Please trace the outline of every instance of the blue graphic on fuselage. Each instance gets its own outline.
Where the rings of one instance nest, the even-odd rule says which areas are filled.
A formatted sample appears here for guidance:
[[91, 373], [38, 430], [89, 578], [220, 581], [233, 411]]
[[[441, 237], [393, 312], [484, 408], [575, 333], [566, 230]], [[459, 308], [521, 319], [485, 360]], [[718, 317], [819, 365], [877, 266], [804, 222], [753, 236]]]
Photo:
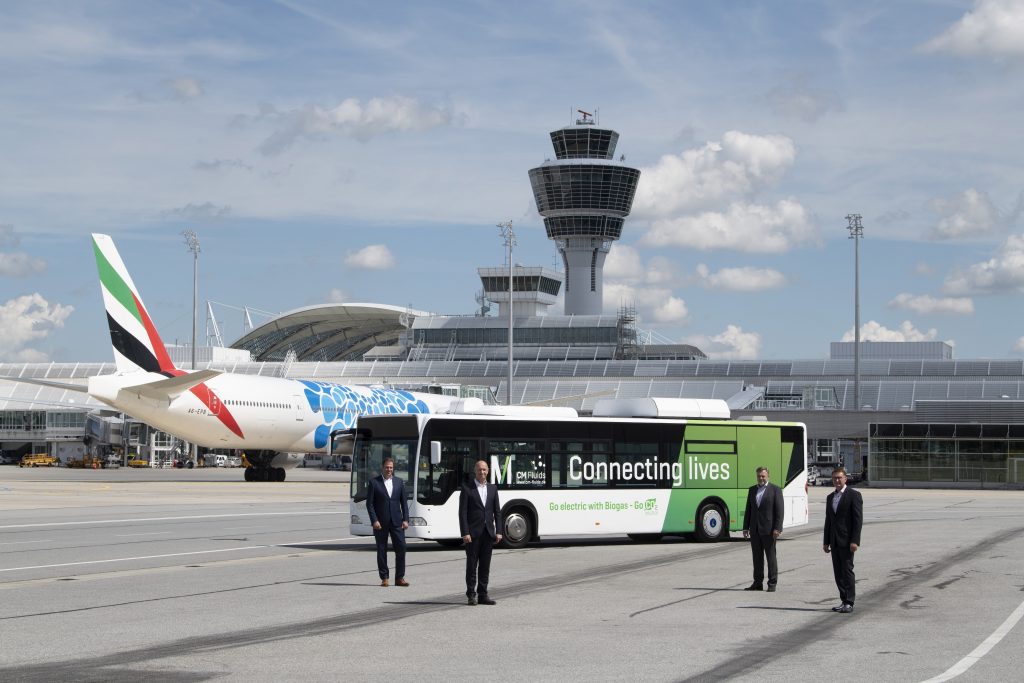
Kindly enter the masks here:
[[348, 386], [304, 380], [298, 380], [305, 386], [304, 393], [312, 411], [321, 415], [324, 423], [316, 428], [314, 436], [314, 447], [319, 448], [326, 448], [331, 432], [352, 428], [355, 424], [358, 415], [414, 413], [430, 413], [429, 406], [409, 392], [399, 390], [381, 389], [369, 389], [369, 394], [361, 393]]

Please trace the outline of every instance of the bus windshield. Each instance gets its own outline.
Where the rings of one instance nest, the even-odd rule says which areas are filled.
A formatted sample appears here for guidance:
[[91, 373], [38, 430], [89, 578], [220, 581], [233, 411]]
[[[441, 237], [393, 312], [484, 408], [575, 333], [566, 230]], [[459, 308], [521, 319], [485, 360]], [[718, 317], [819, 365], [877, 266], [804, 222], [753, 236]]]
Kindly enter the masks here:
[[383, 461], [388, 457], [394, 459], [394, 474], [406, 483], [407, 496], [411, 498], [416, 474], [415, 468], [416, 462], [415, 454], [418, 441], [418, 428], [414, 416], [408, 418], [383, 422], [362, 418], [353, 459], [350, 494], [353, 502], [365, 501], [370, 480], [380, 474]]

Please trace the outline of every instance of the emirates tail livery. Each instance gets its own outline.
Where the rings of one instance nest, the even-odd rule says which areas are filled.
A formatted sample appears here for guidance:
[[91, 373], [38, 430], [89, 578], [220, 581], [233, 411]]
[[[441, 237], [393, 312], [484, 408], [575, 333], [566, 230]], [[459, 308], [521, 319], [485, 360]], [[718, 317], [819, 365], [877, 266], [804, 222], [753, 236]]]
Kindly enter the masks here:
[[[444, 412], [453, 399], [439, 395], [301, 380], [233, 374], [210, 369], [188, 372], [175, 367], [110, 236], [93, 233], [92, 237], [117, 370], [115, 374], [89, 377], [87, 392], [94, 398], [141, 421], [187, 441], [209, 448], [243, 449], [251, 465], [245, 472], [246, 481], [284, 481], [286, 468], [294, 467], [305, 453], [328, 453], [335, 434], [352, 429], [359, 414]], [[81, 391], [81, 385], [35, 381]]]

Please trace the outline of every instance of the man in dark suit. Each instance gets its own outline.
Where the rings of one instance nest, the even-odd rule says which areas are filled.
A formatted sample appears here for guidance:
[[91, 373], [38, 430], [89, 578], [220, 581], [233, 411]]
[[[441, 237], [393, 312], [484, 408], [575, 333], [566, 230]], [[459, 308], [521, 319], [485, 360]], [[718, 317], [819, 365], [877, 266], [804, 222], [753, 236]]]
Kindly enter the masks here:
[[749, 488], [744, 516], [743, 529], [744, 538], [750, 538], [753, 560], [753, 583], [744, 590], [753, 591], [763, 590], [765, 557], [767, 558], [768, 574], [768, 592], [775, 592], [777, 583], [777, 569], [776, 540], [782, 532], [784, 517], [784, 500], [782, 490], [769, 481], [769, 470], [765, 467], [758, 467], [756, 473], [758, 484]]
[[835, 487], [835, 491], [827, 496], [823, 546], [824, 553], [831, 553], [834, 576], [842, 604], [831, 609], [836, 612], [847, 613], [853, 612], [855, 596], [854, 554], [859, 549], [863, 517], [863, 504], [860, 492], [846, 485], [847, 476], [844, 468], [838, 467], [832, 471], [832, 482]]
[[502, 540], [503, 528], [496, 485], [488, 483], [489, 466], [483, 459], [475, 463], [475, 481], [466, 484], [460, 489], [459, 514], [460, 530], [466, 550], [466, 571], [467, 597], [469, 605], [493, 605], [497, 603], [488, 596], [489, 571], [493, 545]]
[[382, 587], [389, 586], [389, 571], [387, 557], [387, 546], [389, 536], [394, 548], [396, 560], [396, 585], [406, 587], [410, 585], [405, 578], [405, 566], [406, 548], [405, 531], [408, 527], [409, 514], [407, 501], [402, 480], [394, 476], [394, 460], [387, 456], [382, 463], [382, 474], [372, 479], [369, 486], [366, 503], [376, 543], [378, 569]]

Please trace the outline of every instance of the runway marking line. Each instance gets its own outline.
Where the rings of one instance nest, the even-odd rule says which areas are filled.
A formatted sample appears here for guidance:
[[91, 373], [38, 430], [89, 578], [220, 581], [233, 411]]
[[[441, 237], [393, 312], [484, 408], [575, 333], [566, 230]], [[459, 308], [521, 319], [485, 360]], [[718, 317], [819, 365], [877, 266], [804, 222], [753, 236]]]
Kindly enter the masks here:
[[0, 525], [0, 530], [6, 529], [67, 526], [97, 524], [110, 524], [130, 522], [171, 521], [243, 517], [282, 516], [297, 515], [327, 515], [348, 514], [348, 511], [315, 511], [303, 512], [297, 511], [293, 512], [236, 513], [231, 513], [208, 515], [182, 516], [145, 518], [134, 517], [122, 519], [96, 520], [85, 520], [64, 522]]
[[929, 679], [922, 683], [937, 683], [950, 680], [964, 673], [984, 656], [1008, 634], [1024, 615], [1024, 602], [1022, 602], [993, 633], [974, 650], [940, 675]]
[[304, 545], [352, 540], [359, 537], [348, 537], [346, 538], [328, 539], [292, 542], [279, 544], [267, 544], [248, 546], [177, 553], [96, 560], [31, 566], [16, 567], [0, 569], [0, 573], [27, 570], [91, 565], [109, 563], [178, 557], [198, 555], [271, 548], [286, 548], [297, 545]]

